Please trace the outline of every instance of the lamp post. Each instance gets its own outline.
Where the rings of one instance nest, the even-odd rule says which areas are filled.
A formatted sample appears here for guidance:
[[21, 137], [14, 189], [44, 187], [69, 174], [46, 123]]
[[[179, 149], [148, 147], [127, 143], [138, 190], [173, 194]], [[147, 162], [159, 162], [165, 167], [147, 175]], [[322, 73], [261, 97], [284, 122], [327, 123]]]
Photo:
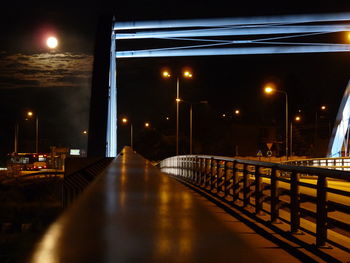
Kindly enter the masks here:
[[[315, 124], [314, 141], [315, 146], [317, 142], [318, 132], [318, 120], [320, 116], [319, 117], [319, 111], [317, 110], [316, 109], [315, 116]], [[326, 105], [322, 105], [322, 107], [321, 105], [319, 109], [320, 111], [320, 112], [325, 112], [327, 111], [327, 107]], [[329, 131], [328, 133], [330, 133]]]
[[[133, 150], [133, 125], [130, 121], [130, 146]], [[122, 117], [122, 122], [123, 124], [127, 124], [128, 123], [128, 119], [124, 117], [123, 119]]]
[[[290, 124], [290, 156], [293, 156], [293, 121], [291, 121]], [[301, 120], [301, 116], [297, 115], [296, 117], [295, 115], [294, 121], [296, 122], [300, 122]]]
[[[176, 96], [176, 155], [180, 154], [179, 153], [179, 104], [181, 100], [180, 97], [180, 79], [178, 75], [176, 78], [176, 89], [177, 87]], [[192, 74], [189, 70], [185, 70], [183, 73], [183, 77], [186, 78], [192, 78], [193, 75]], [[171, 76], [170, 72], [168, 71], [163, 71], [162, 74], [163, 78], [170, 78]]]
[[18, 138], [19, 128], [19, 124], [20, 123], [16, 122], [14, 132], [14, 152], [15, 154], [18, 153]]
[[193, 150], [193, 105], [196, 104], [208, 104], [208, 101], [206, 101], [192, 102], [181, 100], [180, 101], [190, 105], [190, 123], [190, 154], [192, 154]]
[[[37, 155], [39, 152], [39, 121], [38, 114], [36, 114], [36, 141], [35, 145], [36, 145], [35, 147]], [[32, 111], [28, 111], [27, 113], [27, 117], [30, 118], [32, 118], [34, 114]]]
[[264, 92], [269, 95], [275, 93], [273, 92], [281, 93], [285, 95], [285, 146], [286, 144], [285, 149], [286, 158], [288, 161], [288, 155], [289, 151], [288, 146], [288, 108], [288, 96], [286, 91], [276, 89], [274, 84], [270, 83], [264, 87]]

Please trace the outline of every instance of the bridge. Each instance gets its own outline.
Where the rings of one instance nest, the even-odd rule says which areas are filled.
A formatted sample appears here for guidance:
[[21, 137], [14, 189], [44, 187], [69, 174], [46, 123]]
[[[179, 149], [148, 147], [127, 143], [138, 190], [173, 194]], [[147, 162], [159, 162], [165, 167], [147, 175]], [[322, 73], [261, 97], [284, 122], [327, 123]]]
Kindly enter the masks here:
[[[349, 45], [317, 43], [291, 43], [287, 45], [264, 39], [255, 39], [251, 41], [225, 41], [214, 45], [245, 45], [249, 47], [215, 48], [208, 44], [147, 50], [117, 51], [116, 41], [127, 39], [185, 39], [202, 37], [268, 35], [282, 34], [288, 38], [295, 34], [319, 34], [349, 30], [349, 26], [336, 23], [350, 20], [350, 13], [338, 14], [239, 19], [197, 20], [187, 21], [125, 22], [121, 23], [105, 19], [100, 23], [95, 54], [89, 133], [89, 158], [100, 157], [95, 163], [65, 175], [63, 180], [62, 205], [65, 209], [61, 216], [49, 228], [30, 255], [29, 262], [188, 262], [215, 262], [220, 261], [255, 262], [347, 262], [350, 257], [350, 173], [343, 171], [299, 166], [295, 163], [281, 164], [214, 156], [196, 155], [175, 156], [164, 160], [159, 164], [159, 169], [127, 146], [117, 155], [117, 101], [116, 58], [175, 56], [224, 55], [324, 52], [350, 52]], [[346, 93], [338, 115], [339, 119], [333, 133], [338, 148], [331, 150], [339, 153], [344, 144], [348, 145], [347, 124], [343, 113], [348, 111], [348, 94]], [[286, 144], [288, 148], [288, 113], [286, 113]]]
[[[182, 156], [166, 159], [161, 164], [161, 171], [127, 146], [111, 163], [105, 167], [77, 198], [70, 198], [66, 202], [68, 207], [58, 220], [51, 225], [33, 252], [29, 262], [131, 262], [135, 261], [150, 262], [217, 262], [224, 261], [253, 262], [346, 262], [350, 256], [349, 216], [350, 192], [330, 185], [333, 179], [343, 183], [349, 187], [349, 173], [340, 171], [330, 171], [318, 168], [305, 168], [269, 163], [208, 156]], [[64, 196], [72, 197], [72, 192], [76, 193], [81, 184], [79, 179], [66, 178]], [[80, 177], [81, 171], [69, 176]], [[74, 180], [77, 188], [72, 188]]]

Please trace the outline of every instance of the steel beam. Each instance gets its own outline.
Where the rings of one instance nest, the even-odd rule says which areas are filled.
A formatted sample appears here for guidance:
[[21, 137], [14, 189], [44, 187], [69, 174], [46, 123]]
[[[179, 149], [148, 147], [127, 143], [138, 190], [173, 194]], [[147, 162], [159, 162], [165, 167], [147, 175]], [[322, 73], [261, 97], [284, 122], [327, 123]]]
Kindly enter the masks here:
[[318, 53], [341, 52], [350, 52], [350, 45], [334, 45], [336, 46], [331, 45], [313, 46], [276, 46], [262, 47], [230, 48], [217, 48], [195, 49], [186, 49], [164, 50], [148, 50], [126, 51], [120, 51], [116, 52], [117, 58], [126, 58], [157, 57], [170, 57], [193, 56], [201, 56], [224, 55], [236, 55], [271, 54], [281, 54], [304, 53]]
[[345, 21], [350, 20], [350, 13], [335, 13], [331, 14], [304, 14], [296, 15], [274, 16], [249, 17], [241, 18], [231, 18], [209, 19], [178, 20], [156, 21], [144, 21], [122, 22], [114, 22], [114, 30], [144, 29], [169, 28], [201, 27], [217, 27], [224, 26], [241, 25], [274, 24], [307, 23], [321, 22], [340, 21]]
[[197, 37], [220, 36], [230, 36], [253, 35], [282, 34], [287, 34], [310, 33], [321, 32], [328, 33], [346, 31], [350, 31], [350, 25], [344, 24], [342, 25], [322, 25], [312, 26], [308, 25], [302, 26], [272, 26], [240, 28], [226, 28], [212, 29], [214, 28], [195, 30], [184, 30], [162, 31], [153, 31], [129, 33], [116, 33], [116, 39], [134, 39], [157, 38], [182, 37]]

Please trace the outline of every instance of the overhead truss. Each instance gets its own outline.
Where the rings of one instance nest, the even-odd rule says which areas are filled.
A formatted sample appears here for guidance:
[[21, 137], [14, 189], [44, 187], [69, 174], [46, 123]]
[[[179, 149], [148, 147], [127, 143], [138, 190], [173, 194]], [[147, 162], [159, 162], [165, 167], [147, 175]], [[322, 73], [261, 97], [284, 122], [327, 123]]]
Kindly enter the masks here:
[[[287, 15], [283, 16], [236, 18], [204, 19], [182, 20], [154, 21], [114, 22], [112, 28], [112, 35], [111, 58], [165, 57], [184, 56], [240, 55], [269, 54], [314, 53], [345, 52], [350, 52], [350, 45], [325, 42], [320, 42], [322, 35], [350, 31], [350, 13], [332, 14]], [[107, 156], [116, 156], [116, 147], [111, 145], [116, 143], [116, 100], [112, 97], [109, 101], [109, 109], [112, 114], [108, 119], [109, 124], [107, 134]], [[134, 50], [119, 50], [119, 41], [139, 40], [141, 47], [146, 39], [152, 42], [152, 48], [142, 48]], [[110, 95], [116, 96], [116, 62], [110, 62]]]

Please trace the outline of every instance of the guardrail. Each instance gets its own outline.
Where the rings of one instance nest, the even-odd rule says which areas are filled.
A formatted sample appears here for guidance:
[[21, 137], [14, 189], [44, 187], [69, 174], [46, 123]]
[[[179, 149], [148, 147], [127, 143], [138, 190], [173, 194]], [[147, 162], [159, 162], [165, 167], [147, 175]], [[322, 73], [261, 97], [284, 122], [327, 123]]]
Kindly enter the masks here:
[[[348, 172], [309, 167], [298, 167], [280, 164], [212, 156], [199, 156], [190, 155], [173, 157], [164, 160], [159, 164], [162, 172], [168, 173], [188, 182], [232, 205], [258, 215], [264, 212], [269, 215], [269, 222], [274, 223], [280, 220], [289, 224], [291, 233], [296, 233], [301, 230], [314, 234], [317, 248], [323, 246], [328, 242], [340, 244], [328, 237], [328, 230], [331, 228], [345, 237], [350, 237], [350, 192], [346, 191], [341, 188], [332, 188], [327, 185], [330, 180], [342, 181], [345, 185], [350, 182], [350, 173]], [[308, 221], [316, 224], [315, 230], [311, 230], [304, 224]], [[246, 209], [249, 205], [252, 209]]]
[[350, 157], [333, 157], [331, 158], [321, 158], [305, 159], [297, 160], [282, 162], [283, 164], [299, 166], [309, 166], [322, 168], [333, 169], [337, 170], [350, 171]]
[[115, 158], [101, 158], [101, 159], [91, 164], [86, 167], [64, 177], [63, 186], [62, 202], [62, 206], [65, 208], [75, 200], [86, 187], [88, 185], [94, 180], [96, 176], [100, 174], [112, 161]]

